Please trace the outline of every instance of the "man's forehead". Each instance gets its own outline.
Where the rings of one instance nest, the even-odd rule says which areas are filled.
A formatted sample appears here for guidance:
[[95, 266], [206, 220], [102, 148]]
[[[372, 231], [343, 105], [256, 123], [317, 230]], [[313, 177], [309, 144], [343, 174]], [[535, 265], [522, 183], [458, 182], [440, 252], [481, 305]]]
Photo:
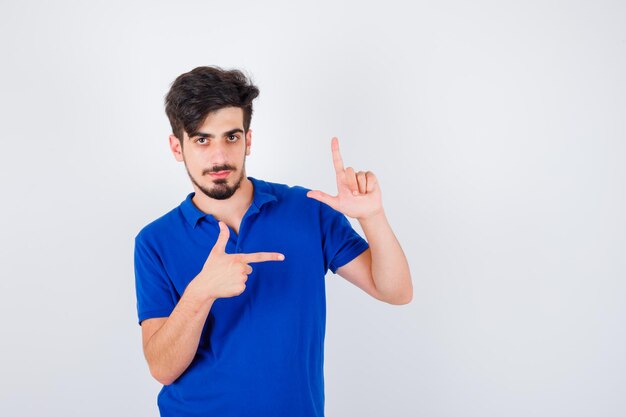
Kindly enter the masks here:
[[243, 131], [243, 109], [236, 107], [225, 107], [211, 112], [207, 114], [202, 122], [198, 127], [196, 132], [184, 133], [189, 136], [200, 134], [215, 136], [222, 135], [237, 130]]
[[220, 122], [229, 123], [240, 123], [243, 127], [243, 115], [244, 117], [243, 109], [238, 107], [225, 107], [208, 113], [205, 117], [201, 125], [202, 126], [215, 124], [219, 124]]

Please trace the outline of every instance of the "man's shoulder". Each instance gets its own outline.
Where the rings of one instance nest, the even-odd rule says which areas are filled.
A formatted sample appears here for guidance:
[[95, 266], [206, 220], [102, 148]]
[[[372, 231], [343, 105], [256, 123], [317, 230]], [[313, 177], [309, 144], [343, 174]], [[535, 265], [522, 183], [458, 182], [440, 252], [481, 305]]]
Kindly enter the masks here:
[[311, 215], [326, 217], [339, 214], [335, 210], [318, 200], [308, 197], [307, 194], [312, 189], [299, 185], [291, 185], [267, 181], [262, 181], [264, 191], [276, 197], [280, 213], [291, 213], [296, 211], [304, 217]]
[[299, 185], [294, 185], [254, 179], [257, 184], [261, 185], [261, 190], [274, 196], [280, 204], [278, 205], [291, 209], [298, 209], [298, 210], [318, 212], [322, 215], [327, 215], [336, 214], [334, 209], [318, 200], [308, 197], [307, 194], [312, 189]]
[[298, 185], [292, 185], [264, 180], [253, 178], [255, 184], [261, 185], [261, 191], [269, 193], [274, 195], [277, 197], [287, 196], [285, 197], [298, 196], [303, 194], [305, 195], [311, 189]]

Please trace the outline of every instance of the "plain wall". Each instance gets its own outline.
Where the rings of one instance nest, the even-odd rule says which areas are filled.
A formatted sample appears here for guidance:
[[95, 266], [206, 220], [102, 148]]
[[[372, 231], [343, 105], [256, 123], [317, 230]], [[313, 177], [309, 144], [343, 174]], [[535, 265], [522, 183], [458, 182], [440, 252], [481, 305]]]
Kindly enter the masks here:
[[155, 416], [159, 384], [151, 378], [143, 357], [135, 307], [132, 240], [141, 227], [178, 205], [192, 189], [183, 165], [175, 161], [168, 148], [169, 127], [162, 101], [174, 77], [202, 64], [244, 69], [261, 88], [252, 122], [253, 143], [247, 166], [248, 176], [335, 193], [330, 138], [339, 136], [345, 165], [374, 172], [380, 180], [386, 214], [411, 264], [415, 300], [405, 307], [380, 303], [332, 272], [327, 277], [326, 406], [327, 416], [547, 416], [623, 416], [626, 412], [626, 219], [626, 4], [618, 1], [464, 1], [390, 2], [213, 2], [117, 1], [1, 2], [0, 7], [0, 117], [2, 122], [0, 278], [0, 416]]

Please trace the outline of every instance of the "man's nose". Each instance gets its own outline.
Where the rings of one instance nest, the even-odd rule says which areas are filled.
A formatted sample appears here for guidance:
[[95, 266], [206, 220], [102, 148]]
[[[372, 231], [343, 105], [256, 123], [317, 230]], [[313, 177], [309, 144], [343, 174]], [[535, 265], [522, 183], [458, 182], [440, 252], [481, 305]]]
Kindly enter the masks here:
[[226, 144], [222, 143], [222, 141], [216, 141], [215, 143], [211, 143], [212, 148], [211, 157], [211, 162], [215, 165], [219, 165], [227, 162], [227, 151]]

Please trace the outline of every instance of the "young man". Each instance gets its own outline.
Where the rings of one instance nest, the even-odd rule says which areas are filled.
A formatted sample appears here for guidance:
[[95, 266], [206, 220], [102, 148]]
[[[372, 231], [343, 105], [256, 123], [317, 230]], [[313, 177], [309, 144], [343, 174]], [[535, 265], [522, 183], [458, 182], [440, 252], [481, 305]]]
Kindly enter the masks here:
[[[339, 192], [334, 196], [300, 187], [268, 182], [246, 176], [245, 159], [250, 154], [252, 102], [260, 92], [240, 71], [201, 66], [176, 78], [166, 98], [166, 112], [171, 123], [170, 148], [177, 161], [183, 161], [194, 189], [180, 205], [143, 228], [135, 238], [135, 268], [138, 316], [142, 331], [144, 353], [152, 375], [164, 385], [157, 399], [162, 417], [191, 416], [324, 416], [323, 358], [325, 326], [325, 275], [329, 268], [375, 298], [393, 304], [407, 304], [412, 298], [412, 284], [407, 260], [386, 219], [382, 204], [380, 187], [373, 173], [344, 168], [336, 137], [330, 143]], [[346, 216], [358, 219], [368, 241], [353, 230]]]

